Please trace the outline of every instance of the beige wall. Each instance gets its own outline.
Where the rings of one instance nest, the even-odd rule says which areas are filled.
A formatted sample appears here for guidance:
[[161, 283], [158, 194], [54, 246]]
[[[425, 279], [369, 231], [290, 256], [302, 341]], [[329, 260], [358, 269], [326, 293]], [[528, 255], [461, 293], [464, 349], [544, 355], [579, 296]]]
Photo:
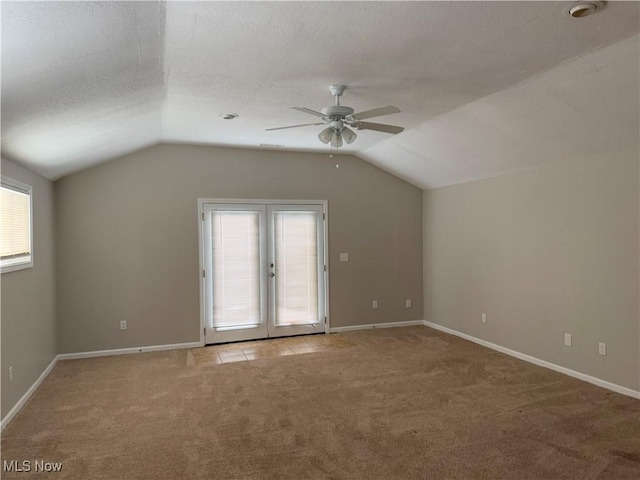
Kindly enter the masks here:
[[[6, 414], [26, 392], [56, 356], [56, 299], [55, 266], [54, 187], [52, 182], [28, 170], [2, 158], [1, 165], [2, 174], [9, 177], [32, 186], [34, 251], [32, 268], [1, 274], [1, 362], [2, 366], [1, 381], [1, 414], [3, 418]], [[14, 381], [9, 384], [8, 369], [9, 365], [13, 367]]]
[[[422, 319], [422, 190], [354, 157], [340, 155], [340, 169], [328, 155], [180, 145], [159, 145], [61, 179], [55, 184], [59, 242], [58, 255], [59, 313], [58, 350], [63, 353], [198, 341], [200, 332], [197, 198], [325, 199], [329, 202], [330, 312], [332, 327]], [[339, 252], [349, 252], [349, 263], [339, 263]], [[128, 321], [128, 331], [119, 331], [119, 320]], [[406, 298], [413, 299], [413, 308], [405, 309]], [[376, 311], [370, 307], [373, 299], [380, 301]]]
[[[639, 159], [637, 150], [604, 158], [591, 158], [579, 163], [570, 163], [424, 192], [425, 317], [430, 321], [541, 359], [636, 390], [640, 390], [639, 273]], [[565, 332], [573, 335], [573, 347], [563, 345]], [[607, 356], [598, 355], [598, 342], [606, 342]], [[482, 312], [488, 313], [488, 323], [481, 324]]]

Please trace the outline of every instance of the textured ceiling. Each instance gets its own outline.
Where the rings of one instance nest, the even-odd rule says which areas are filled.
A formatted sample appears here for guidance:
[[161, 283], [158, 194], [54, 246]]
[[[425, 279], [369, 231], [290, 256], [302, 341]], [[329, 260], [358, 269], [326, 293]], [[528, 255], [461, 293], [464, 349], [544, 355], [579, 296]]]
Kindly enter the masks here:
[[[287, 107], [294, 105], [319, 109], [333, 102], [327, 87], [336, 82], [349, 86], [341, 101], [358, 111], [393, 104], [403, 112], [371, 120], [405, 126], [405, 132], [396, 136], [370, 131], [358, 131], [358, 140], [341, 151], [355, 154], [423, 188], [447, 185], [596, 153], [638, 149], [639, 2], [610, 2], [599, 14], [578, 20], [568, 17], [567, 2], [2, 2], [2, 154], [53, 179], [160, 141], [258, 147], [262, 144], [281, 145], [283, 149], [329, 152], [316, 136], [323, 126], [266, 132], [265, 128], [313, 122], [315, 118]], [[226, 111], [240, 114], [238, 120], [226, 121], [219, 116]]]

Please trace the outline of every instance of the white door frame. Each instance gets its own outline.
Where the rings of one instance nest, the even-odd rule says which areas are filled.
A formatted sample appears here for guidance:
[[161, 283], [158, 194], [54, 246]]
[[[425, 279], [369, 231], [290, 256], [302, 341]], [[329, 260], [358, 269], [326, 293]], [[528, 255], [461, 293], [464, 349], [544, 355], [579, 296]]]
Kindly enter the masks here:
[[276, 204], [321, 205], [324, 217], [324, 242], [323, 242], [325, 270], [324, 275], [324, 310], [326, 318], [324, 331], [327, 335], [330, 331], [329, 294], [329, 257], [328, 253], [329, 249], [328, 238], [328, 200], [294, 200], [272, 199], [239, 199], [217, 198], [198, 198], [198, 219], [199, 265], [198, 275], [200, 288], [200, 342], [201, 346], [205, 346], [205, 320], [206, 314], [205, 287], [206, 285], [203, 273], [205, 269], [205, 257], [203, 235], [204, 213], [204, 205], [209, 203], [232, 204], [253, 204], [272, 205]]

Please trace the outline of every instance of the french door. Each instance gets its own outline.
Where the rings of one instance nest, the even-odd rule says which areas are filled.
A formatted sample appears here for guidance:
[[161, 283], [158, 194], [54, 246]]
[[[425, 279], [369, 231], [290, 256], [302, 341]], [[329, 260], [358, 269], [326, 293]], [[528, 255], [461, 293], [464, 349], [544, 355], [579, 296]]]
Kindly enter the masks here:
[[206, 344], [324, 332], [326, 316], [325, 215], [325, 203], [257, 203], [213, 202], [201, 201], [202, 219], [202, 240], [204, 331]]

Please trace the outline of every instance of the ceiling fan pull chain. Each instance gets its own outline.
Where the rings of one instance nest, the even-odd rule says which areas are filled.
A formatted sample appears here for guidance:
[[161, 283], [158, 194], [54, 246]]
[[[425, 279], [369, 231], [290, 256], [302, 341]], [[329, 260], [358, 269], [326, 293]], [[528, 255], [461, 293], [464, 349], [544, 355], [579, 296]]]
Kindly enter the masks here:
[[[334, 148], [331, 144], [330, 146], [330, 150], [329, 157], [331, 160], [333, 157], [333, 153], [332, 153]], [[339, 160], [337, 160], [336, 163], [336, 168], [339, 168]], [[338, 148], [335, 148], [336, 153], [337, 155]]]

